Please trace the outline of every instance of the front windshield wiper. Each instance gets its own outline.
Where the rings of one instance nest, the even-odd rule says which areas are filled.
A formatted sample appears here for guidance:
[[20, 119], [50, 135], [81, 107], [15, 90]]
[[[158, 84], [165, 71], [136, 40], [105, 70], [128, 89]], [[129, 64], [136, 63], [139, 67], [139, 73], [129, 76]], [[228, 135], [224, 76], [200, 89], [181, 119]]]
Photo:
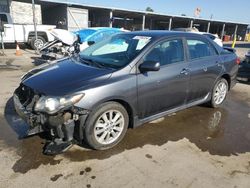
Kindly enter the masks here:
[[92, 59], [81, 58], [79, 59], [85, 63], [85, 64], [90, 65], [97, 66], [95, 67], [102, 68], [107, 68], [105, 65], [98, 62], [92, 60]]

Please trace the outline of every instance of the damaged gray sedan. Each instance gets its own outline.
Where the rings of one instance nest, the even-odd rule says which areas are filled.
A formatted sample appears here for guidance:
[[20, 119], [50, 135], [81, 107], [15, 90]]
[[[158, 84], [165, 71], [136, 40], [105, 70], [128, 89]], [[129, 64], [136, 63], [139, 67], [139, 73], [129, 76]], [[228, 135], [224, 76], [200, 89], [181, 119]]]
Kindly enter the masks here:
[[56, 154], [64, 151], [74, 143], [87, 143], [91, 148], [101, 150], [111, 148], [120, 142], [124, 136], [128, 127], [135, 127], [182, 109], [208, 102], [213, 108], [221, 105], [225, 99], [228, 91], [235, 85], [238, 68], [236, 54], [231, 50], [222, 48], [206, 37], [192, 33], [157, 31], [148, 32], [135, 32], [119, 34], [93, 45], [81, 53], [66, 59], [59, 60], [55, 63], [34, 69], [23, 75], [21, 85], [14, 91], [14, 102], [17, 113], [29, 124], [30, 128], [27, 135], [46, 132], [48, 142], [43, 150], [47, 154]]

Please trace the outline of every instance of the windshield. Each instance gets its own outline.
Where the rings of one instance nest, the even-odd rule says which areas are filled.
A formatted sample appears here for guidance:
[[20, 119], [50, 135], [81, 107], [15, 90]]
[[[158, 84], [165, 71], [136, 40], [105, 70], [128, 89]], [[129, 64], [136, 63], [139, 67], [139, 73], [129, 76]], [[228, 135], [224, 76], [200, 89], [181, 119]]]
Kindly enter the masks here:
[[102, 64], [102, 66], [105, 66], [113, 68], [120, 68], [125, 66], [131, 62], [144, 48], [151, 40], [151, 37], [147, 36], [137, 36], [126, 34], [119, 34], [100, 42], [95, 44], [91, 46], [79, 54], [82, 59], [89, 60]]

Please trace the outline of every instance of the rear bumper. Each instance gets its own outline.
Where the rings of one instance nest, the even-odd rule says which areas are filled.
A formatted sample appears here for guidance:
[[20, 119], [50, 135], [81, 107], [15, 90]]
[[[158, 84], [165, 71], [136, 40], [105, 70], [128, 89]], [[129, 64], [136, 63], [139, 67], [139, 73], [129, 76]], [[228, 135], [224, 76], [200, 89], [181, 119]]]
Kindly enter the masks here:
[[237, 80], [240, 81], [247, 81], [245, 82], [250, 81], [250, 75], [246, 76], [242, 75], [238, 75], [240, 76], [237, 76]]
[[246, 78], [250, 79], [250, 71], [248, 72], [239, 72], [237, 76], [237, 78], [241, 77], [242, 78]]
[[250, 81], [250, 69], [239, 69], [239, 71], [237, 75], [237, 80], [242, 81]]

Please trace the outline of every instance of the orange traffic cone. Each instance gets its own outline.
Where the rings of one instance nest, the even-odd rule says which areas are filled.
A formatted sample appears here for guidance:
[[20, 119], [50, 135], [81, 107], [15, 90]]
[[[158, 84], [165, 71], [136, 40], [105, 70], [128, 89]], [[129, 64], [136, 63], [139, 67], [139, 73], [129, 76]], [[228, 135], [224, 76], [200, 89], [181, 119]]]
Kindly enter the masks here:
[[22, 52], [21, 51], [18, 43], [16, 43], [16, 54], [15, 52], [16, 56], [21, 56], [22, 54]]

